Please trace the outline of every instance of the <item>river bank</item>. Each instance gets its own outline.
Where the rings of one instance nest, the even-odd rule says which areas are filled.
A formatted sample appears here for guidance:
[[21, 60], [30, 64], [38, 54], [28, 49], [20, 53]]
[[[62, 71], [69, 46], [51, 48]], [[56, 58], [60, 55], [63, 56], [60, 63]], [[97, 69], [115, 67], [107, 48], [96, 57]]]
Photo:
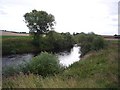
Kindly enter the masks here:
[[[118, 88], [118, 42], [116, 41], [110, 41], [108, 47], [104, 49], [91, 54], [92, 55], [88, 56], [83, 60], [82, 59], [79, 61], [73, 64], [66, 69], [65, 69], [63, 73], [57, 74], [55, 76], [51, 76], [47, 77], [44, 78], [38, 75], [33, 75], [35, 74], [30, 73], [27, 75], [22, 74], [22, 73], [18, 75], [12, 76], [7, 78], [3, 78], [3, 87], [9, 88], [7, 87], [16, 88]], [[31, 83], [26, 83], [29, 82]]]
[[34, 53], [38, 53], [42, 51], [53, 52], [58, 52], [66, 50], [70, 50], [72, 48], [74, 44], [74, 40], [72, 40], [72, 36], [68, 33], [68, 34], [65, 33], [63, 34], [55, 32], [52, 32], [48, 33], [44, 38], [44, 35], [39, 36], [39, 43], [38, 41], [39, 45], [37, 45], [39, 46], [35, 45], [35, 41], [34, 41], [32, 36], [2, 36], [2, 55], [18, 54]]

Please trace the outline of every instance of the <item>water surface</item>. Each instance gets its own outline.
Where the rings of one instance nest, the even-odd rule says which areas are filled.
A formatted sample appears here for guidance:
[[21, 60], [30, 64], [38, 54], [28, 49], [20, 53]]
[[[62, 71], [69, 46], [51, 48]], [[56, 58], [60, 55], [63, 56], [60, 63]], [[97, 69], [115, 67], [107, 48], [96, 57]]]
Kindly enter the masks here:
[[[55, 54], [58, 58], [60, 62], [60, 64], [62, 64], [64, 66], [68, 66], [75, 62], [80, 60], [80, 52], [79, 54], [80, 50], [80, 46], [79, 48], [76, 44], [70, 51], [71, 52], [66, 51]], [[17, 54], [13, 55], [5, 56], [2, 57], [2, 67], [9, 66], [18, 66], [18, 65], [23, 63], [28, 62], [36, 55], [32, 54], [28, 53], [30, 54]]]
[[76, 46], [74, 46], [71, 50], [70, 52], [66, 52], [58, 53], [58, 56], [57, 54], [59, 61], [60, 59], [60, 64], [62, 64], [64, 66], [68, 66], [74, 63], [75, 62], [80, 60], [80, 47]]

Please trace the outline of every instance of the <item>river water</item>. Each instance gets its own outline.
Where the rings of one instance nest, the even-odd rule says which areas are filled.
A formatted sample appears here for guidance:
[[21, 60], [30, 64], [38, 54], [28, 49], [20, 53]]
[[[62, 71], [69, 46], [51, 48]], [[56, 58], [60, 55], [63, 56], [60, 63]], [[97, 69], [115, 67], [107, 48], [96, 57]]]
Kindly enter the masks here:
[[[80, 60], [80, 47], [76, 45], [74, 45], [74, 47], [69, 51], [71, 52], [68, 52], [66, 51], [55, 54], [58, 58], [60, 62], [60, 64], [64, 65], [62, 66], [67, 66], [67, 67], [75, 62]], [[4, 56], [2, 58], [2, 67], [11, 66], [16, 66], [25, 62], [29, 62], [32, 58], [33, 57], [36, 55], [32, 54], [28, 53], [30, 54], [18, 54], [14, 55]]]

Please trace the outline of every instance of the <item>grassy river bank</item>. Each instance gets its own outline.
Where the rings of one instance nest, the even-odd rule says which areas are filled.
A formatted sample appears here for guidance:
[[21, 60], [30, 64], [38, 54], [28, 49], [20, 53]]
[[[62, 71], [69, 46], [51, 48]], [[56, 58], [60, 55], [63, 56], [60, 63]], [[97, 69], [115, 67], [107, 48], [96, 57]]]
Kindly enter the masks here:
[[3, 77], [3, 88], [118, 88], [118, 51], [118, 42], [116, 41], [108, 41], [108, 47], [98, 51], [94, 52], [90, 52], [84, 56], [81, 60], [73, 64], [67, 68], [62, 72], [54, 75], [52, 76], [43, 77], [39, 75], [31, 74], [33, 73], [26, 74], [20, 73], [20, 74], [8, 77]]

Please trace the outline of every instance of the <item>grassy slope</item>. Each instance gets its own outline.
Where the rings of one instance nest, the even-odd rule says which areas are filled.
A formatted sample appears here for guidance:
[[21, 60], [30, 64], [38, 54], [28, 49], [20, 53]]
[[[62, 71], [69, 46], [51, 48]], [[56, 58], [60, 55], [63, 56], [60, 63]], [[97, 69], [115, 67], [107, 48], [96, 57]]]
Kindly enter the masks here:
[[28, 36], [2, 36], [2, 54], [4, 55], [9, 54], [24, 53], [28, 53], [36, 51], [36, 49], [32, 44], [32, 37]]
[[80, 62], [75, 63], [68, 68], [70, 69], [65, 71], [67, 72], [63, 73], [70, 76], [79, 77], [76, 79], [82, 81], [83, 82], [78, 82], [79, 85], [77, 86], [84, 87], [117, 87], [118, 79], [117, 77], [118, 73], [118, 51], [117, 53], [118, 48], [116, 42], [112, 42], [114, 43], [110, 44], [108, 48], [104, 50], [102, 50], [98, 52], [94, 52], [91, 54], [84, 60], [78, 61]]
[[36, 88], [40, 87], [45, 88], [62, 88], [60, 87], [67, 88], [79, 88], [77, 87], [84, 88], [106, 88], [117, 87], [118, 83], [118, 76], [117, 78], [118, 72], [118, 47], [116, 41], [111, 41], [113, 42], [109, 42], [109, 44], [108, 48], [105, 49], [100, 51], [91, 53], [88, 57], [85, 58], [80, 60], [80, 61], [73, 64], [69, 67], [62, 73], [55, 76], [54, 76], [43, 78], [37, 75], [29, 74], [30, 75], [25, 75], [21, 74], [19, 75], [6, 78], [3, 79], [3, 87], [28, 88], [33, 87], [31, 88]]

